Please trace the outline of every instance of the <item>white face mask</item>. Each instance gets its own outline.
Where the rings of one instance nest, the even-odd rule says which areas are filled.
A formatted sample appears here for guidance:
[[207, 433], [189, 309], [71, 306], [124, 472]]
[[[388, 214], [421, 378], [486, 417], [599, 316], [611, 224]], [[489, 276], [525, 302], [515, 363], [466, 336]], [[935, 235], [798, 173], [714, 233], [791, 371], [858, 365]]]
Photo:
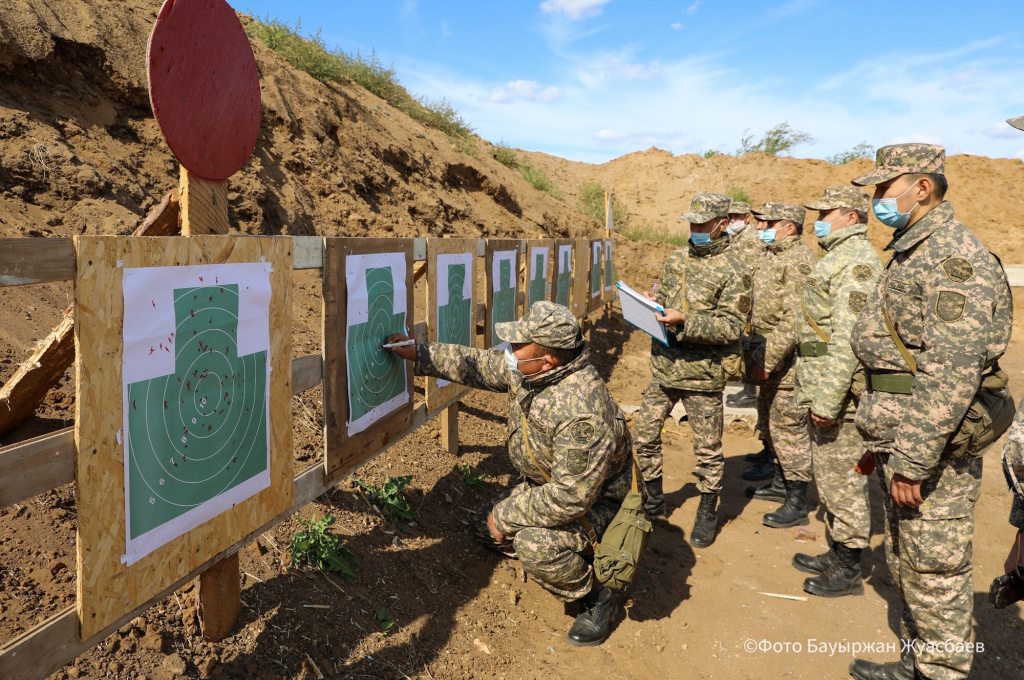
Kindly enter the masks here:
[[516, 357], [511, 348], [507, 347], [504, 352], [505, 361], [508, 369], [513, 375], [517, 375], [520, 379], [525, 380], [536, 376], [544, 372], [543, 369], [529, 374], [525, 374], [519, 370], [518, 365], [521, 362], [535, 362], [550, 358], [548, 355], [534, 358], [521, 360]]
[[744, 220], [739, 220], [730, 222], [726, 229], [729, 236], [732, 237], [742, 232], [747, 225]]

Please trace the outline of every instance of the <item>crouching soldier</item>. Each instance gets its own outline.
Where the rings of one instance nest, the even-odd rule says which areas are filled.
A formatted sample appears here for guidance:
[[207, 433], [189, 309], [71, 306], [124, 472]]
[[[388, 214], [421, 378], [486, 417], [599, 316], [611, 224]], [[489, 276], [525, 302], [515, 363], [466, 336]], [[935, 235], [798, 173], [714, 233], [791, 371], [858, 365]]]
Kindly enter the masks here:
[[[526, 573], [562, 602], [580, 601], [580, 612], [566, 639], [573, 646], [596, 646], [607, 638], [615, 608], [613, 592], [597, 582], [591, 562], [594, 544], [614, 517], [632, 484], [631, 443], [623, 414], [592, 364], [577, 319], [563, 306], [541, 300], [520, 321], [496, 324], [498, 338], [512, 344], [505, 352], [438, 343], [419, 343], [390, 350], [415, 364], [415, 373], [509, 395], [507, 448], [512, 463], [526, 481], [488, 503], [479, 533], [489, 546], [520, 560]], [[397, 333], [386, 340], [391, 343], [407, 339]]]

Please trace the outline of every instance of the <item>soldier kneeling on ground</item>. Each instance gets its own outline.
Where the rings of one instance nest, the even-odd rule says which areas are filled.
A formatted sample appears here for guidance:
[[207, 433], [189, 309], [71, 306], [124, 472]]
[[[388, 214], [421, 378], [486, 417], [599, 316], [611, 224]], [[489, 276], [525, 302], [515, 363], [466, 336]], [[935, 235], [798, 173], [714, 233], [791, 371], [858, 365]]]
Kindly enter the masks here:
[[[475, 533], [487, 546], [520, 560], [526, 573], [562, 602], [580, 602], [580, 611], [566, 639], [573, 646], [598, 646], [608, 636], [615, 608], [614, 593], [597, 581], [592, 564], [593, 547], [617, 512], [632, 482], [632, 445], [623, 414], [592, 364], [578, 321], [566, 307], [541, 300], [520, 321], [495, 324], [498, 338], [512, 344], [504, 352], [438, 343], [422, 343], [390, 349], [401, 358], [415, 362], [415, 373], [510, 395], [507, 446], [511, 461], [526, 481], [490, 501], [474, 523]], [[387, 338], [388, 344], [408, 339], [397, 333]]]

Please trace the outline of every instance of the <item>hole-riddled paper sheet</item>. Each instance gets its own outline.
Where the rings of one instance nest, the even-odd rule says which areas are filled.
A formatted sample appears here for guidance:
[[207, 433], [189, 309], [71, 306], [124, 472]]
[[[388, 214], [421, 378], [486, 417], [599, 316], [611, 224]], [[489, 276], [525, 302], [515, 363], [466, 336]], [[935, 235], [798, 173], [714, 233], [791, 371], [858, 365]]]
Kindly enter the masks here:
[[550, 248], [546, 247], [530, 246], [529, 251], [529, 268], [527, 313], [535, 302], [547, 299], [547, 277]]
[[[474, 253], [457, 253], [453, 254], [438, 254], [437, 261], [437, 342], [455, 344], [471, 347], [473, 336], [472, 318], [473, 268]], [[438, 378], [437, 383], [438, 387], [443, 387], [452, 383]]]
[[591, 297], [596, 298], [601, 294], [602, 288], [602, 278], [601, 274], [603, 245], [602, 241], [594, 241], [592, 244], [592, 265], [591, 288]]
[[613, 287], [613, 281], [614, 271], [612, 253], [613, 240], [606, 240], [604, 243], [604, 257], [605, 261], [604, 270], [604, 290], [606, 294], [611, 292]]
[[407, 334], [406, 254], [402, 253], [363, 254], [346, 257], [347, 321], [346, 347], [348, 355], [349, 418], [347, 430], [349, 436], [363, 431], [400, 406], [409, 403], [404, 361], [381, 346], [391, 333]]
[[517, 250], [512, 250], [494, 252], [491, 265], [492, 296], [491, 311], [491, 345], [496, 348], [503, 349], [509, 344], [499, 339], [494, 329], [498, 323], [515, 321], [515, 304], [517, 292], [517, 274], [516, 270]]
[[124, 310], [124, 428], [127, 544], [124, 560], [128, 565], [269, 486], [269, 344], [270, 264], [264, 263], [124, 269], [123, 277]]
[[555, 303], [568, 307], [570, 302], [570, 294], [573, 274], [572, 267], [572, 245], [557, 245], [557, 265], [556, 290]]

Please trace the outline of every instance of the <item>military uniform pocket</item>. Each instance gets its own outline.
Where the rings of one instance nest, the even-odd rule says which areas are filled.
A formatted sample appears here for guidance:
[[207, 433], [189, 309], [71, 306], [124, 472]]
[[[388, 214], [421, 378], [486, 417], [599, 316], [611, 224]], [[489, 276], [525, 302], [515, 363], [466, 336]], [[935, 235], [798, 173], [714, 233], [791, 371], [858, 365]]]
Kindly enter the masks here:
[[918, 574], [950, 574], [961, 573], [970, 566], [972, 555], [971, 529], [973, 523], [970, 518], [960, 518], [937, 520], [914, 519], [901, 521], [899, 532], [900, 548], [909, 567]]

